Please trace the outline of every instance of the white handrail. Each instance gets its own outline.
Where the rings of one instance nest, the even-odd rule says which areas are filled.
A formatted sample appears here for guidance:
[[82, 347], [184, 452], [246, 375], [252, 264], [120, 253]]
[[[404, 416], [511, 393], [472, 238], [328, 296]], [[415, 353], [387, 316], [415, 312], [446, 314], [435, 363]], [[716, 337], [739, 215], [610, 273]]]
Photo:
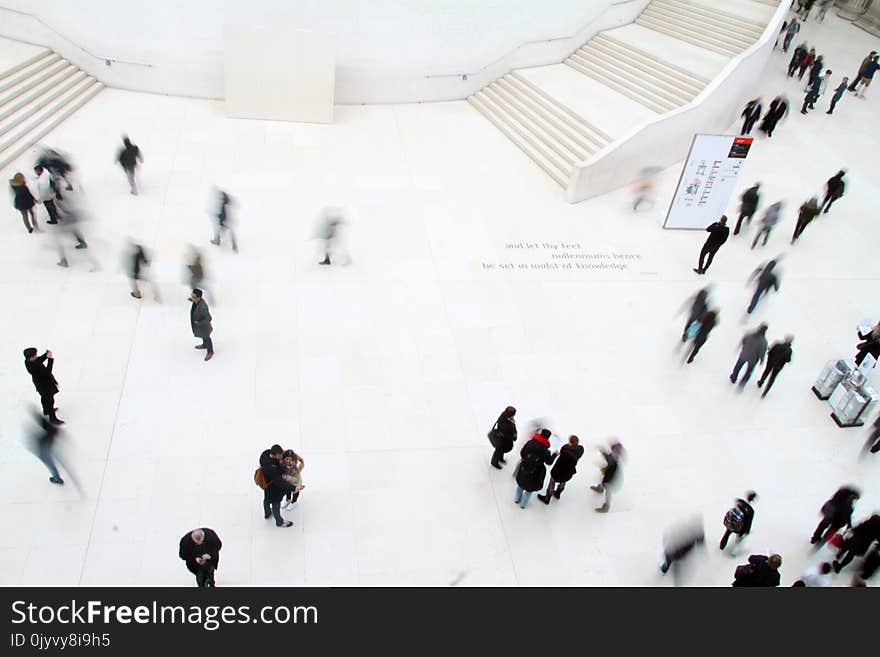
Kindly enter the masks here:
[[31, 13], [14, 9], [8, 7], [0, 6], [0, 10], [6, 11], [28, 17], [36, 21], [55, 34], [71, 44], [78, 49], [95, 59], [104, 61], [106, 66], [110, 66], [113, 63], [118, 63], [151, 68], [153, 65], [148, 63], [101, 56], [96, 54], [81, 46], [54, 28], [39, 17]]

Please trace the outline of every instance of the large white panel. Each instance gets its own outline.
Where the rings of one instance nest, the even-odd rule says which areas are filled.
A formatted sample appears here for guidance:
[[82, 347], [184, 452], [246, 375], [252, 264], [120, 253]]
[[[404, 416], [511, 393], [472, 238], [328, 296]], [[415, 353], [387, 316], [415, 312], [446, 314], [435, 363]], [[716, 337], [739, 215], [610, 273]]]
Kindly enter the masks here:
[[226, 114], [231, 117], [282, 120], [319, 123], [331, 123], [333, 119], [335, 68], [335, 39], [333, 35], [294, 29], [287, 27], [263, 28], [246, 28], [228, 25], [224, 30], [224, 70], [226, 90]]

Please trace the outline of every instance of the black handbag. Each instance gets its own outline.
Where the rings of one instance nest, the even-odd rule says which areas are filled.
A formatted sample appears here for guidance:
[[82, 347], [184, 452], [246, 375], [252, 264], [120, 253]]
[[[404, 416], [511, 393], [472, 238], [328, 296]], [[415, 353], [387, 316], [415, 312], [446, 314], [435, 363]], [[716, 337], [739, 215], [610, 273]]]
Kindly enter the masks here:
[[502, 432], [498, 428], [498, 422], [496, 422], [492, 429], [488, 432], [487, 436], [491, 445], [497, 449], [503, 436]]

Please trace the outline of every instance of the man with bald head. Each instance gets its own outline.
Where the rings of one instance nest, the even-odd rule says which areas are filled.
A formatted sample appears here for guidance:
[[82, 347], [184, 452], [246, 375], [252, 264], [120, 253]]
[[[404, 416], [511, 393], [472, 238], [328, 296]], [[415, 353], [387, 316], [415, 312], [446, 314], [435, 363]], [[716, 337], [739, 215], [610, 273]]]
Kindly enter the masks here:
[[211, 528], [198, 528], [184, 535], [180, 541], [179, 557], [185, 561], [188, 570], [196, 576], [198, 587], [206, 587], [211, 588], [215, 586], [214, 573], [219, 565], [219, 554], [222, 544], [217, 534]]

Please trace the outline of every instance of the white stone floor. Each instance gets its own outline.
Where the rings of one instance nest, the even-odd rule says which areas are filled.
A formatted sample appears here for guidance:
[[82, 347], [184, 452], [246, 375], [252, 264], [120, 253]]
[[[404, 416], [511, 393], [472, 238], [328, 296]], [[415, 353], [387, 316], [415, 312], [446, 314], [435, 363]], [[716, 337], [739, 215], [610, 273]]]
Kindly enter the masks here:
[[[47, 235], [28, 236], [8, 205], [0, 255], [0, 293], [8, 310], [0, 328], [0, 584], [193, 585], [177, 554], [178, 539], [194, 526], [213, 526], [224, 540], [219, 585], [670, 585], [656, 570], [664, 530], [693, 513], [703, 514], [710, 546], [685, 581], [696, 586], [728, 585], [737, 562], [715, 550], [725, 508], [749, 487], [761, 494], [748, 552], [780, 551], [785, 586], [816, 559], [806, 544], [822, 503], [841, 483], [859, 484], [858, 518], [880, 507], [877, 460], [857, 461], [864, 430], [837, 428], [809, 388], [827, 359], [853, 355], [858, 321], [878, 317], [875, 203], [880, 184], [875, 162], [877, 89], [866, 101], [845, 97], [834, 116], [793, 114], [771, 140], [757, 140], [740, 187], [763, 180], [765, 203], [785, 199], [784, 221], [764, 250], [748, 251], [749, 235], [730, 239], [704, 279], [691, 272], [704, 235], [660, 229], [661, 211], [630, 214], [628, 189], [569, 206], [557, 187], [465, 102], [339, 108], [335, 126], [225, 120], [220, 103], [105, 90], [45, 140], [74, 154], [93, 215], [90, 242], [104, 269], [96, 274], [72, 251], [70, 270], [59, 269]], [[505, 404], [517, 405], [521, 431], [532, 417], [547, 416], [558, 434], [578, 433], [588, 448], [578, 473], [559, 503], [513, 506], [512, 462], [502, 473], [490, 468], [486, 431]], [[84, 482], [85, 495], [49, 484], [44, 467], [22, 447], [26, 406], [38, 401], [21, 361], [22, 347], [53, 348], [73, 469]], [[252, 476], [259, 452], [277, 441], [304, 454], [306, 489], [286, 531], [263, 520]], [[739, 396], [727, 381], [742, 331], [767, 320], [771, 339], [795, 333], [795, 356], [763, 401], [753, 383]], [[579, 242], [585, 250], [641, 254], [625, 272], [483, 270], [482, 262], [542, 262], [546, 252], [510, 253], [505, 243]], [[193, 346], [181, 269], [189, 242], [205, 248], [219, 295], [213, 312], [217, 357], [205, 364]], [[684, 317], [674, 317], [685, 298], [711, 282], [722, 321], [694, 364], [684, 369], [675, 348]], [[830, 16], [825, 25], [809, 24], [802, 38], [819, 43], [836, 75], [849, 74], [876, 44], [867, 34]], [[349, 268], [318, 268], [312, 236], [319, 207], [340, 202], [355, 211], [345, 236], [354, 261]], [[119, 260], [125, 238], [141, 239], [152, 253], [165, 303], [131, 300]], [[788, 249], [796, 207], [842, 165], [849, 168], [847, 196]], [[628, 449], [623, 485], [608, 515], [595, 514], [596, 446], [617, 435]], [[241, 254], [211, 247], [208, 208], [214, 183], [237, 198]], [[740, 323], [749, 296], [745, 277], [761, 260], [784, 252], [782, 290], [762, 303], [750, 324]], [[131, 197], [113, 158], [121, 132], [127, 131], [145, 152], [141, 196]], [[777, 53], [758, 85], [765, 97], [800, 89], [782, 74], [788, 57]], [[679, 174], [676, 166], [661, 174], [661, 205], [667, 203]], [[30, 172], [30, 157], [3, 173]]]

